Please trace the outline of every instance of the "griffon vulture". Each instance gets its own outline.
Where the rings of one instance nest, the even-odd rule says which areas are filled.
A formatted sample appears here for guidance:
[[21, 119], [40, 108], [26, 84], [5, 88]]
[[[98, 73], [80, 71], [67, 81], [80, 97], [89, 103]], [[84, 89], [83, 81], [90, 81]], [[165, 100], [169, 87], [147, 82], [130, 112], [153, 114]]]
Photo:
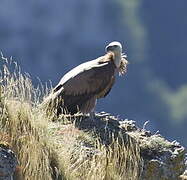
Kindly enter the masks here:
[[114, 41], [105, 47], [106, 53], [105, 55], [97, 58], [98, 59], [93, 60], [83, 63], [78, 66], [74, 68], [64, 75], [56, 87], [52, 91], [50, 95], [46, 98], [45, 102], [48, 102], [48, 108], [46, 109], [56, 112], [57, 115], [62, 114], [60, 113], [74, 114], [78, 112], [82, 112], [84, 114], [90, 113], [91, 115], [94, 110], [96, 103], [97, 99], [105, 97], [110, 91], [115, 81], [115, 76], [118, 72], [120, 76], [126, 73], [126, 69], [128, 62], [126, 59], [126, 55], [122, 54], [122, 47], [121, 43]]

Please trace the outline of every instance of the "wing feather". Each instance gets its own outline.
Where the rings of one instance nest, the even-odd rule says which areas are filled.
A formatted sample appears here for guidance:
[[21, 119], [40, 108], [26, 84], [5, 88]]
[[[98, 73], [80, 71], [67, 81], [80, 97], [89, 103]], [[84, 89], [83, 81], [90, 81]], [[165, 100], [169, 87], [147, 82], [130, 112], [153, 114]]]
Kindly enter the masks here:
[[[92, 93], [100, 93], [100, 91], [102, 91], [106, 88], [108, 84], [111, 84], [111, 78], [113, 78], [115, 70], [115, 66], [113, 62], [111, 61], [101, 61], [101, 59], [95, 59], [97, 60], [90, 61], [86, 63], [79, 65], [64, 76], [54, 90], [63, 87], [63, 92], [67, 95], [75, 95], [73, 96]], [[69, 78], [68, 75], [72, 75]]]

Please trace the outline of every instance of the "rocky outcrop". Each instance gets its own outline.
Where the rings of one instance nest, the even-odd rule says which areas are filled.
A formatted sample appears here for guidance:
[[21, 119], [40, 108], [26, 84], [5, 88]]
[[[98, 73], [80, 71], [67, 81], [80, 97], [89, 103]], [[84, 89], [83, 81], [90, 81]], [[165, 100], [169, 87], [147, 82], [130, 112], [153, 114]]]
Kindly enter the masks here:
[[[69, 129], [69, 123], [60, 123], [64, 120], [74, 122], [75, 127], [80, 131], [87, 132], [91, 132], [92, 136], [99, 137], [101, 143], [106, 146], [110, 146], [114, 139], [120, 137], [120, 141], [125, 143], [128, 145], [129, 140], [134, 144], [138, 146], [140, 150], [141, 161], [139, 161], [139, 175], [138, 180], [180, 180], [185, 170], [185, 155], [186, 151], [185, 148], [175, 141], [171, 142], [167, 140], [158, 133], [152, 133], [144, 128], [140, 128], [136, 126], [135, 121], [125, 119], [127, 120], [120, 119], [105, 113], [98, 113], [95, 118], [94, 121], [87, 117], [81, 115], [73, 116], [66, 116], [61, 117], [58, 122], [54, 122], [49, 126], [49, 130], [52, 131], [55, 138], [55, 140], [59, 139], [58, 144], [61, 140], [66, 146], [66, 142], [63, 140], [63, 136], [69, 136], [67, 129]], [[82, 152], [85, 150], [84, 158], [89, 157], [95, 153], [98, 153], [98, 149], [97, 151], [92, 144], [79, 139], [75, 147], [71, 145], [70, 149], [72, 157], [76, 157], [77, 148], [81, 148]], [[69, 142], [67, 141], [67, 147]], [[60, 130], [61, 133], [59, 133], [59, 128]]]
[[[93, 179], [96, 177], [89, 177], [84, 175], [95, 173], [94, 176], [98, 174], [100, 175], [98, 179], [111, 179], [111, 177], [115, 179], [138, 180], [186, 180], [186, 162], [185, 148], [175, 141], [171, 142], [167, 140], [158, 133], [152, 133], [144, 127], [142, 128], [137, 127], [135, 121], [127, 119], [123, 120], [106, 113], [99, 113], [91, 120], [89, 116], [77, 115], [72, 116], [68, 115], [64, 115], [52, 122], [48, 122], [48, 127], [45, 133], [49, 134], [47, 141], [51, 146], [52, 150], [50, 154], [52, 160], [50, 160], [50, 169], [53, 171], [54, 179], [64, 179], [61, 177], [76, 179]], [[0, 180], [11, 180], [18, 164], [18, 161], [14, 153], [9, 148], [6, 144], [0, 143]]]
[[17, 158], [16, 157], [13, 151], [9, 149], [7, 145], [1, 143], [0, 146], [0, 180], [11, 180], [13, 179], [13, 175], [16, 169], [16, 167], [18, 164]]

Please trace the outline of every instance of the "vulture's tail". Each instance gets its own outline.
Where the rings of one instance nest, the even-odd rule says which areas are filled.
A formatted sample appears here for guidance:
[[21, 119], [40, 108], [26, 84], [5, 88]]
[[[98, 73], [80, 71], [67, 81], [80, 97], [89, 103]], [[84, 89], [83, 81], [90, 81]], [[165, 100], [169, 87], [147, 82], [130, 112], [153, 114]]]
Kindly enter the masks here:
[[46, 98], [45, 97], [41, 105], [42, 109], [44, 109], [44, 112], [45, 110], [47, 116], [55, 116], [53, 115], [57, 116], [56, 115], [58, 116], [62, 110], [61, 110], [63, 107], [64, 101], [63, 103], [62, 92], [63, 90], [62, 89], [60, 90], [55, 92], [51, 92]]

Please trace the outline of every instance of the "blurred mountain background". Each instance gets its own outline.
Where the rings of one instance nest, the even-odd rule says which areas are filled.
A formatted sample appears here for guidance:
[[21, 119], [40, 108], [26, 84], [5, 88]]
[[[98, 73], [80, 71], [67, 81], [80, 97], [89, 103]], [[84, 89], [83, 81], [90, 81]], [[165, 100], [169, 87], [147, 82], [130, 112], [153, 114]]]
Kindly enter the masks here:
[[63, 75], [63, 74], [80, 63], [96, 58], [104, 54], [104, 47], [111, 41], [116, 40], [121, 42], [127, 55], [130, 63], [126, 77], [119, 77], [111, 92], [106, 99], [99, 101], [96, 110], [109, 112], [120, 117], [136, 120], [139, 126], [143, 126], [144, 122], [148, 120], [150, 121], [147, 128], [155, 132], [159, 130], [161, 134], [172, 140], [176, 139], [187, 147], [187, 70], [187, 21], [186, 0], [175, 1], [171, 0], [159, 0], [155, 1], [137, 0], [81, 0], [77, 1], [71, 0], [54, 1], [44, 0], [32, 0], [28, 1], [22, 0], [17, 1], [5, 0], [1, 0], [0, 11], [0, 51], [2, 51], [5, 57], [11, 57], [18, 62], [24, 72], [28, 72], [32, 78], [33, 82], [36, 86], [39, 82], [37, 76], [44, 83], [51, 80], [54, 87]]

